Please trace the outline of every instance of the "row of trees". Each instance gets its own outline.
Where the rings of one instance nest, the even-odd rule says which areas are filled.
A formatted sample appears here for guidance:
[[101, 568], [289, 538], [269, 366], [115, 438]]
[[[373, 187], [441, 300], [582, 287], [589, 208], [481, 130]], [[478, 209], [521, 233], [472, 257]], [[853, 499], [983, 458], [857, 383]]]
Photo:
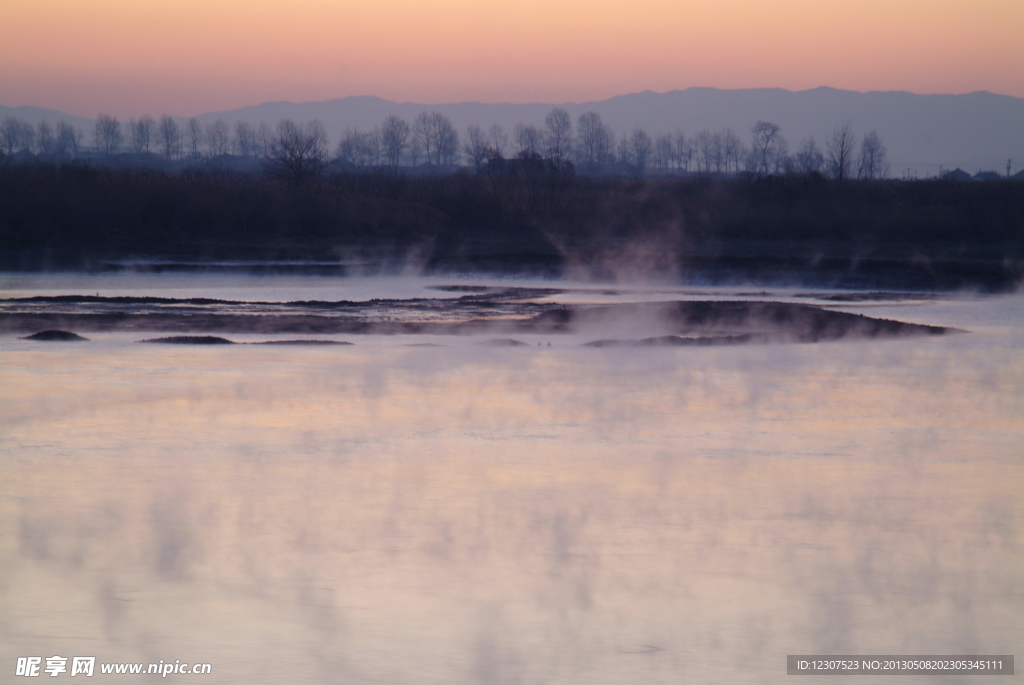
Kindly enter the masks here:
[[77, 156], [82, 149], [83, 136], [81, 130], [63, 121], [54, 126], [45, 121], [40, 123], [37, 127], [13, 117], [7, 117], [0, 124], [0, 152], [10, 155], [23, 151], [34, 153], [64, 157]]
[[[462, 139], [449, 118], [439, 112], [421, 112], [412, 123], [392, 114], [371, 131], [345, 130], [333, 156], [340, 165], [353, 168], [429, 164], [449, 166], [465, 163], [478, 168], [494, 158], [549, 159], [558, 163], [571, 162], [589, 169], [620, 164], [622, 172], [696, 172], [702, 174], [736, 174], [824, 173], [840, 180], [855, 178], [879, 179], [888, 176], [885, 145], [874, 130], [858, 141], [849, 123], [837, 126], [821, 149], [813, 137], [804, 140], [792, 154], [779, 125], [761, 120], [752, 127], [749, 145], [730, 129], [718, 132], [704, 130], [689, 136], [680, 131], [652, 136], [639, 127], [618, 137], [596, 112], [581, 113], [574, 124], [567, 110], [554, 107], [545, 118], [543, 126], [517, 124], [510, 134], [499, 124], [486, 129], [471, 124]], [[108, 156], [123, 151], [160, 154], [169, 159], [215, 157], [231, 154], [262, 159], [275, 168], [299, 163], [295, 151], [303, 149], [302, 176], [328, 163], [328, 139], [321, 123], [314, 121], [303, 126], [284, 119], [275, 130], [264, 123], [255, 126], [239, 120], [232, 127], [222, 119], [202, 124], [194, 117], [183, 123], [166, 115], [157, 120], [147, 116], [129, 120], [125, 126], [110, 114], [99, 114], [93, 136], [94, 150]], [[78, 155], [82, 150], [83, 132], [62, 121], [54, 127], [44, 121], [36, 127], [9, 116], [0, 125], [0, 150], [9, 154], [24, 151], [61, 157]]]
[[[574, 132], [569, 112], [556, 107], [547, 115], [544, 127], [517, 124], [510, 139], [503, 127], [496, 124], [485, 130], [477, 125], [469, 125], [462, 150], [466, 163], [478, 168], [491, 159], [502, 159], [509, 155], [524, 159], [548, 158], [556, 162], [570, 161], [587, 166], [625, 164], [641, 172], [651, 169], [662, 171], [695, 171], [701, 174], [746, 172], [757, 175], [788, 173], [826, 173], [841, 180], [856, 177], [874, 179], [887, 177], [886, 148], [875, 130], [864, 136], [859, 145], [849, 123], [838, 126], [829, 137], [823, 152], [813, 137], [806, 139], [793, 155], [778, 125], [760, 120], [751, 130], [751, 143], [747, 148], [733, 131], [713, 132], [705, 130], [688, 137], [681, 131], [652, 138], [643, 128], [637, 128], [616, 140], [615, 133], [594, 111], [579, 116]], [[449, 120], [441, 114], [423, 112], [411, 127], [399, 117], [389, 116], [382, 125], [367, 133], [348, 128], [338, 146], [336, 159], [354, 167], [397, 166], [405, 161], [415, 166], [421, 159], [437, 164], [458, 163], [458, 136]]]
[[203, 125], [194, 117], [181, 124], [174, 118], [166, 115], [157, 120], [147, 116], [129, 120], [126, 130], [116, 118], [107, 114], [100, 114], [96, 122], [94, 136], [94, 150], [108, 155], [123, 151], [138, 153], [158, 153], [170, 159], [186, 158], [215, 157], [234, 153], [246, 157], [252, 156], [266, 157], [277, 134], [265, 123], [256, 128], [245, 122], [235, 122], [234, 129], [221, 119]]

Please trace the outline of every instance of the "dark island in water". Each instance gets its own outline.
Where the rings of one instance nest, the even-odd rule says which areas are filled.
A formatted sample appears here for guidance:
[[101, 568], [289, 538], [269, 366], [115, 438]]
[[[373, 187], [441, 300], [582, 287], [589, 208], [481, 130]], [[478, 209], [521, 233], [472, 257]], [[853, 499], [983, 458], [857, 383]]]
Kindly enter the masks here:
[[[140, 340], [151, 343], [214, 345], [235, 342], [220, 336], [230, 334], [351, 335], [437, 335], [496, 336], [477, 343], [493, 347], [523, 347], [516, 335], [575, 336], [589, 347], [705, 346], [762, 343], [811, 343], [850, 339], [867, 339], [941, 335], [955, 329], [894, 321], [834, 310], [826, 306], [778, 301], [685, 301], [568, 305], [551, 301], [550, 297], [570, 291], [561, 288], [488, 288], [455, 298], [418, 298], [401, 300], [339, 301], [258, 302], [142, 297], [47, 296], [0, 300], [0, 332], [22, 332], [47, 328], [29, 339], [55, 339], [59, 329], [102, 332], [125, 331], [167, 332], [175, 335]], [[345, 342], [317, 339], [259, 341], [264, 344], [327, 344]], [[865, 293], [866, 300], [878, 294]]]

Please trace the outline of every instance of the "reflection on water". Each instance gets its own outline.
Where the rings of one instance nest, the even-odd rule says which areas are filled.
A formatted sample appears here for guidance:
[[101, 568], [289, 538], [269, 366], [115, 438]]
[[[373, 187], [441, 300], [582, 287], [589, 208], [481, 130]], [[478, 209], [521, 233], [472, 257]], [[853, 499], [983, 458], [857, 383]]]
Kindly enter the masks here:
[[[697, 349], [409, 348], [392, 339], [369, 338], [347, 348], [153, 348], [112, 334], [82, 345], [42, 345], [2, 338], [0, 467], [0, 667], [11, 673], [16, 656], [95, 655], [99, 662], [207, 661], [214, 667], [203, 683], [583, 683], [784, 682], [786, 653], [1013, 653], [1024, 637], [1021, 530], [1024, 439], [1024, 318], [1017, 298], [922, 305], [901, 318], [969, 328], [966, 318], [992, 325], [971, 335], [868, 343]], [[96, 675], [93, 682], [133, 683], [132, 677]]]

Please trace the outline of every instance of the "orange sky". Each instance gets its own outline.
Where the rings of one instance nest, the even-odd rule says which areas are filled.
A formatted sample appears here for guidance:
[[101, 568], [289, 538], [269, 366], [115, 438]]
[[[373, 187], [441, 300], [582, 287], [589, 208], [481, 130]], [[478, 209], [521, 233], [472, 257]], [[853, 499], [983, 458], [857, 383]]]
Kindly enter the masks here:
[[43, 105], [90, 117], [103, 110], [125, 117], [142, 113], [189, 115], [274, 100], [308, 101], [367, 94], [394, 100], [433, 103], [459, 101], [558, 102], [595, 100], [642, 90], [664, 91], [692, 86], [813, 88], [822, 85], [855, 90], [905, 90], [921, 93], [958, 93], [985, 90], [1024, 98], [1024, 0], [631, 0], [290, 0], [1, 0], [0, 5], [0, 105]]

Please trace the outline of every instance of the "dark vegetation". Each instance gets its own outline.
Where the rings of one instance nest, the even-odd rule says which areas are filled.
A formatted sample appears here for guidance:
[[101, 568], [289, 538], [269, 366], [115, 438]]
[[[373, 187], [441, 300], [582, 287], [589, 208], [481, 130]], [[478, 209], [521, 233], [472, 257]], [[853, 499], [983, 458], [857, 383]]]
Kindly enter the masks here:
[[1020, 281], [1024, 267], [1024, 184], [1014, 182], [960, 183], [937, 180], [907, 182], [827, 179], [817, 174], [646, 179], [580, 177], [568, 165], [540, 159], [520, 159], [459, 173], [411, 176], [389, 168], [337, 174], [300, 184], [259, 175], [195, 170], [179, 174], [38, 163], [0, 166], [0, 269], [108, 269], [111, 261], [133, 259], [196, 263], [214, 260], [317, 261], [357, 260], [380, 268], [409, 262], [429, 270], [470, 270], [615, 278], [650, 275], [715, 282], [746, 281], [862, 287], [1008, 289]]
[[72, 332], [61, 330], [51, 329], [38, 332], [22, 338], [28, 340], [50, 342], [84, 341], [89, 340]]
[[211, 336], [172, 336], [153, 339], [148, 339], [139, 341], [145, 343], [174, 344], [205, 345], [215, 345], [234, 344], [233, 341], [221, 337]]

